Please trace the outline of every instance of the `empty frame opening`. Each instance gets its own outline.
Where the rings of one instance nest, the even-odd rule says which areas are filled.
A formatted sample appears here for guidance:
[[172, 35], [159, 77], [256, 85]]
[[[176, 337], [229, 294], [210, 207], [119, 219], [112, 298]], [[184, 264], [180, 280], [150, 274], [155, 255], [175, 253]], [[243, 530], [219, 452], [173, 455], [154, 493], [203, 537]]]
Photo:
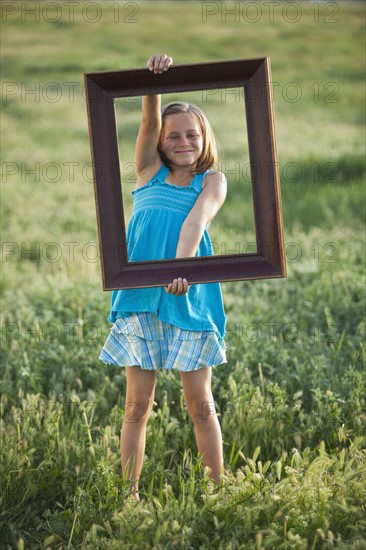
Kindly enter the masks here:
[[[207, 89], [191, 92], [161, 93], [161, 106], [173, 101], [184, 101], [195, 104], [206, 114], [215, 136], [218, 154], [217, 164], [213, 169], [223, 172], [227, 179], [227, 194], [224, 204], [209, 226], [208, 230], [212, 243], [214, 255], [222, 257], [235, 254], [251, 254], [257, 252], [256, 236], [250, 160], [243, 88], [239, 86], [234, 88]], [[136, 174], [134, 162], [134, 151], [142, 115], [142, 96], [114, 98], [122, 191], [124, 218], [127, 239], [127, 229], [133, 213], [133, 198], [131, 193], [136, 183]]]

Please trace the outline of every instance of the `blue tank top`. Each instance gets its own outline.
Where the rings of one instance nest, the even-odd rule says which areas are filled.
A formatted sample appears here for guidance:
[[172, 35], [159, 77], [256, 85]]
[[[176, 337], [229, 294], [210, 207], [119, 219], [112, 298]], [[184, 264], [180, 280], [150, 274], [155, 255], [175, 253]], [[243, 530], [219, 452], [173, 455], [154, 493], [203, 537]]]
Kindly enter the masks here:
[[[181, 227], [201, 192], [203, 179], [210, 170], [194, 175], [189, 186], [181, 187], [166, 182], [169, 172], [168, 168], [164, 163], [146, 185], [132, 191], [133, 199], [133, 210], [126, 234], [128, 257], [128, 261], [175, 259]], [[131, 313], [140, 312], [152, 312], [161, 320], [187, 330], [216, 332], [221, 344], [226, 338], [226, 319], [220, 282], [208, 283], [192, 284], [185, 295], [179, 296], [168, 294], [164, 286], [160, 287], [119, 290], [112, 290], [111, 308], [108, 320], [113, 324], [117, 318], [126, 317]], [[209, 256], [214, 254], [211, 239], [208, 232], [209, 222], [204, 230], [203, 235], [195, 256]], [[181, 277], [177, 270], [176, 278]]]

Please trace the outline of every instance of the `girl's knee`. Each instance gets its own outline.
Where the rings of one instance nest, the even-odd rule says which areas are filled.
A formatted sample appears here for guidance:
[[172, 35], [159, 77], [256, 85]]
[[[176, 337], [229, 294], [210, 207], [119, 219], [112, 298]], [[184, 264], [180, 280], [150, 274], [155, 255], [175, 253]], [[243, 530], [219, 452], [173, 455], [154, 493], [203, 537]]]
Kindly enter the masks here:
[[139, 394], [128, 398], [125, 409], [124, 422], [138, 422], [142, 420], [146, 420], [149, 416], [153, 405], [153, 398], [147, 395], [143, 395]]
[[209, 394], [199, 395], [196, 394], [192, 396], [186, 401], [188, 410], [193, 421], [206, 422], [209, 417], [216, 414], [215, 405], [213, 398]]

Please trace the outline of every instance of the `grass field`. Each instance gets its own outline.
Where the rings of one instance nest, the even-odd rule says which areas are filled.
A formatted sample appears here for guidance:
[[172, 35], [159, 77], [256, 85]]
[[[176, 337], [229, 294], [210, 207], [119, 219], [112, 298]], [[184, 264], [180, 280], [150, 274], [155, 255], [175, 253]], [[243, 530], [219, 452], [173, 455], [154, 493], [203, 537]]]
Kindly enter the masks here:
[[[78, 3], [71, 9], [69, 3], [2, 2], [2, 304], [0, 548], [8, 549], [201, 548], [257, 550], [366, 549], [365, 484], [365, 320], [364, 69], [364, 4], [359, 2], [291, 3], [230, 3], [235, 11], [231, 16], [225, 3], [176, 2]], [[288, 275], [285, 279], [222, 283], [227, 322], [228, 363], [214, 369], [212, 387], [223, 436], [227, 502], [212, 490], [196, 449], [194, 427], [186, 408], [178, 373], [159, 372], [154, 406], [147, 428], [146, 455], [140, 483], [141, 503], [128, 513], [122, 509], [127, 490], [121, 480], [119, 436], [124, 413], [125, 369], [102, 364], [97, 358], [109, 331], [110, 292], [102, 292], [100, 262], [96, 255], [97, 229], [83, 78], [83, 72], [144, 67], [150, 54], [167, 52], [177, 64], [271, 55], [274, 101]], [[221, 162], [235, 163], [247, 148], [235, 101], [217, 96], [206, 107], [218, 138]], [[228, 174], [230, 198], [210, 227], [211, 238], [229, 242], [254, 240], [250, 199], [245, 207], [245, 225], [234, 202], [238, 185], [234, 175]], [[142, 99], [121, 105], [119, 128], [122, 175], [132, 160]], [[134, 181], [127, 182], [124, 192], [127, 205]]]

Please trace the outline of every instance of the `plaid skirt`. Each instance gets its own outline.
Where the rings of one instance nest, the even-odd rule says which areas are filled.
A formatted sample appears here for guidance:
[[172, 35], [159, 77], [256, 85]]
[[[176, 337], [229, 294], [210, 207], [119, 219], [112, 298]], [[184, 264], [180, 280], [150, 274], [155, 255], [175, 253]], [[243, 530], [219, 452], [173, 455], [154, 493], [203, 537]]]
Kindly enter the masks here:
[[225, 342], [218, 333], [207, 331], [195, 331], [185, 330], [166, 322], [160, 320], [154, 313], [148, 312], [131, 313], [126, 317], [117, 319], [112, 327], [98, 359], [105, 363], [124, 367], [137, 365], [146, 370], [158, 370], [163, 369], [168, 370], [193, 371], [205, 367], [212, 367], [228, 362], [226, 358], [226, 351], [227, 347]]

